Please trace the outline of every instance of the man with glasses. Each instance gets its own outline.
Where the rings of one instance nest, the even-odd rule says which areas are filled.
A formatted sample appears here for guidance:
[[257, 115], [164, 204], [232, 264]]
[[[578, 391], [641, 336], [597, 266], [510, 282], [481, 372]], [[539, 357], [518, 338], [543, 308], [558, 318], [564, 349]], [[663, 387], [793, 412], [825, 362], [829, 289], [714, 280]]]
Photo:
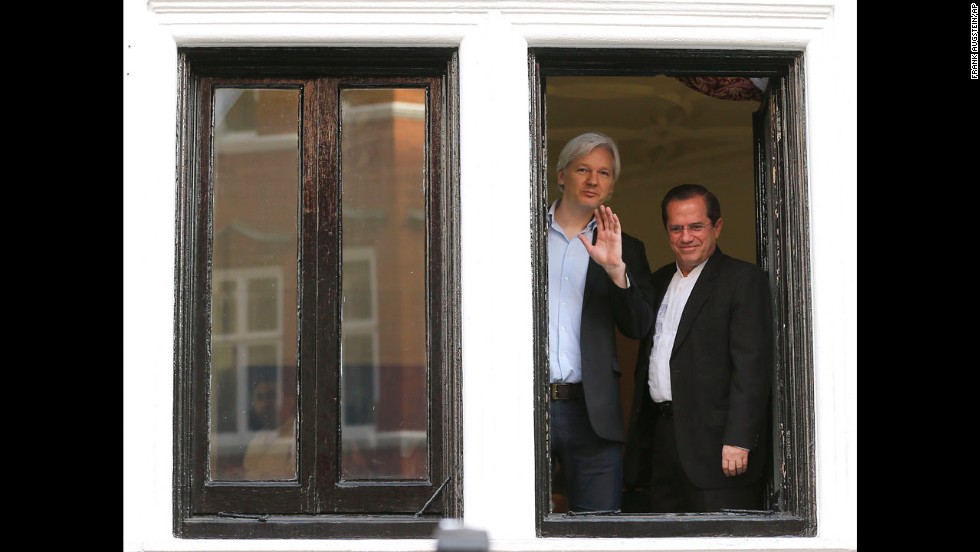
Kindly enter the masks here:
[[772, 309], [767, 275], [757, 266], [725, 255], [717, 245], [723, 226], [720, 203], [714, 194], [701, 185], [685, 184], [672, 188], [662, 200], [661, 213], [675, 261], [653, 273], [655, 323], [653, 331], [641, 341], [635, 375], [635, 388], [624, 468], [626, 488], [648, 490], [651, 507], [636, 510], [656, 512], [716, 512], [726, 509], [759, 509], [763, 508], [764, 469], [768, 447], [768, 409], [773, 367]]

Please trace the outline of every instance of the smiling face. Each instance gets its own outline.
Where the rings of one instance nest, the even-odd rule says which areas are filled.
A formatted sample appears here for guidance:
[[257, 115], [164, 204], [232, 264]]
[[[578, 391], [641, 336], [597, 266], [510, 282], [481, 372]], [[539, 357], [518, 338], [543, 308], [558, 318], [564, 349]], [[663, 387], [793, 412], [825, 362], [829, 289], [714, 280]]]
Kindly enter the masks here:
[[592, 211], [605, 203], [612, 194], [615, 182], [613, 164], [613, 157], [610, 151], [604, 147], [596, 147], [589, 153], [574, 159], [562, 170], [558, 174], [558, 181], [562, 189], [562, 199], [563, 207], [569, 207], [585, 211]]
[[[675, 255], [678, 265], [685, 276], [694, 268], [709, 258], [714, 252], [717, 246], [717, 241], [722, 229], [723, 221], [720, 217], [713, 225], [707, 213], [707, 206], [703, 197], [697, 196], [689, 199], [672, 201], [666, 206], [667, 218], [666, 226], [671, 248]], [[692, 225], [700, 230], [691, 230]]]

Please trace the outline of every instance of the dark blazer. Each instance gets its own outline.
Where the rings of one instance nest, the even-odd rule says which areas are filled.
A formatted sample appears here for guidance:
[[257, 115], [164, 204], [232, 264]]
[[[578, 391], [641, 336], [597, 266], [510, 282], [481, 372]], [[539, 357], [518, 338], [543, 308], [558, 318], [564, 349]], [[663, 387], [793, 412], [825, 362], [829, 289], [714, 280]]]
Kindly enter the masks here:
[[[670, 369], [675, 431], [678, 454], [690, 481], [699, 488], [714, 489], [737, 487], [758, 481], [766, 464], [769, 400], [773, 371], [772, 307], [768, 277], [758, 266], [723, 255], [719, 247], [708, 260], [684, 308], [671, 354]], [[650, 458], [657, 452], [650, 449], [651, 401], [648, 384], [649, 357], [652, 347], [652, 331], [641, 341], [635, 374], [635, 391], [631, 411], [629, 438], [625, 455], [624, 478], [627, 487], [642, 487], [647, 483]], [[724, 444], [750, 449], [749, 466], [746, 474], [728, 479], [721, 470], [721, 452]], [[676, 268], [676, 263], [669, 263], [650, 276], [655, 289], [654, 312], [658, 310]]]
[[[621, 368], [618, 362], [616, 344], [616, 329], [631, 339], [641, 339], [653, 327], [652, 289], [647, 276], [650, 270], [643, 242], [623, 232], [622, 237], [622, 252], [630, 284], [628, 289], [621, 289], [611, 280], [602, 267], [590, 258], [586, 278], [583, 300], [581, 328], [582, 382], [591, 425], [596, 434], [607, 440], [625, 442], [626, 433], [624, 428], [620, 394], [620, 382]], [[593, 244], [598, 235], [593, 232]]]

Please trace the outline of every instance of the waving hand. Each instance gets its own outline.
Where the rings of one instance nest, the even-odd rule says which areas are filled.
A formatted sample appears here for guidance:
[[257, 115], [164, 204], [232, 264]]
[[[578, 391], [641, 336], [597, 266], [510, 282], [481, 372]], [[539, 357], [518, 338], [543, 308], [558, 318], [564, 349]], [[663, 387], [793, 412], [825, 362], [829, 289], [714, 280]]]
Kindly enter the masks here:
[[617, 215], [607, 206], [600, 206], [595, 211], [595, 216], [597, 220], [597, 236], [594, 246], [584, 234], [579, 234], [579, 238], [583, 243], [587, 251], [593, 260], [604, 268], [612, 280], [621, 288], [627, 288], [626, 266], [622, 258], [622, 231], [620, 222]]

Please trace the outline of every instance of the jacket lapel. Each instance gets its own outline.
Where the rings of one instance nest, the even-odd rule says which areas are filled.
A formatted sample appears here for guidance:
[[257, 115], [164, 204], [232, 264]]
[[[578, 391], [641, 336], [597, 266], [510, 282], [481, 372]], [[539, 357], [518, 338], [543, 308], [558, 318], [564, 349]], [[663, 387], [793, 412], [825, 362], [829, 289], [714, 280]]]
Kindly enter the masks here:
[[673, 345], [671, 354], [674, 355], [689, 333], [700, 311], [714, 290], [721, 262], [721, 249], [717, 248], [705, 265], [690, 295], [682, 313]]

